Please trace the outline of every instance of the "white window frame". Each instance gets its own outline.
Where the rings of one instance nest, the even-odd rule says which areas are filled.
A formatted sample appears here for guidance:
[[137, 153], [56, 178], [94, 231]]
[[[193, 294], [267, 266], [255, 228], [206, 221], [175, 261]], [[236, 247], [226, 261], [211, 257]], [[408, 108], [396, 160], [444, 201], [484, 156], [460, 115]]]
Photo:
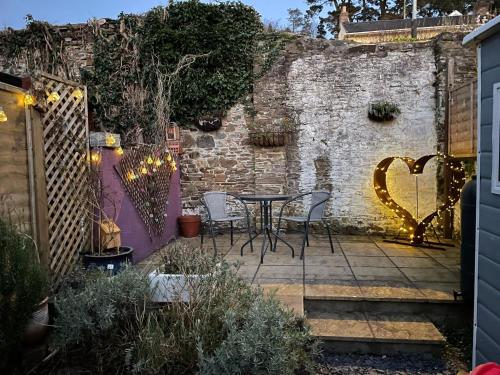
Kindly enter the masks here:
[[491, 186], [491, 193], [500, 195], [500, 178], [499, 174], [500, 144], [499, 146], [500, 140], [500, 82], [493, 85], [493, 112], [492, 135], [492, 163]]

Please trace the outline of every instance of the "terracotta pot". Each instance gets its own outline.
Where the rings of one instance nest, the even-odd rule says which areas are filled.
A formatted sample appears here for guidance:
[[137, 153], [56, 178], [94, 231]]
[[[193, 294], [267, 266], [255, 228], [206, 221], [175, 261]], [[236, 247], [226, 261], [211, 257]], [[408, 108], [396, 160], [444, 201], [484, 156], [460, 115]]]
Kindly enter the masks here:
[[180, 230], [180, 235], [184, 237], [190, 238], [198, 236], [200, 232], [201, 224], [201, 219], [200, 215], [181, 215], [178, 219]]
[[49, 313], [48, 304], [48, 297], [47, 297], [39, 303], [30, 320], [28, 324], [25, 329], [24, 336], [24, 342], [28, 345], [32, 345], [40, 343], [48, 334]]

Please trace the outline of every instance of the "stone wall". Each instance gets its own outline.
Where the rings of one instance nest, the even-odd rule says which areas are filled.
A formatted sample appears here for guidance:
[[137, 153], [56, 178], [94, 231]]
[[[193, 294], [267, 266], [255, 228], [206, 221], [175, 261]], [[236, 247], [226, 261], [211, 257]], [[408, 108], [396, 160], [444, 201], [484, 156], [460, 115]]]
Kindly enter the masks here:
[[[416, 157], [446, 149], [446, 112], [448, 77], [452, 76], [455, 83], [462, 83], [475, 77], [475, 51], [461, 47], [463, 34], [446, 33], [429, 42], [362, 45], [348, 42], [302, 39], [291, 41], [266, 76], [255, 84], [253, 94], [244, 105], [237, 105], [229, 111], [220, 130], [212, 133], [183, 129], [182, 134], [184, 153], [181, 160], [183, 208], [188, 211], [199, 211], [199, 196], [207, 190], [223, 190], [231, 192], [293, 193], [321, 188], [332, 190], [333, 198], [328, 208], [328, 216], [339, 232], [395, 232], [399, 226], [399, 220], [378, 201], [373, 190], [373, 170], [382, 158], [394, 155]], [[64, 38], [64, 51], [70, 78], [78, 78], [80, 69], [92, 67], [92, 41], [89, 25], [74, 25], [61, 27]], [[249, 141], [249, 126], [270, 126], [286, 121], [293, 121], [297, 129], [294, 138], [286, 147], [266, 148], [252, 146]], [[433, 210], [443, 194], [442, 176], [435, 163], [430, 163], [419, 180], [419, 217]], [[395, 163], [389, 172], [389, 187], [395, 199], [411, 210], [415, 211], [415, 180], [401, 164]], [[367, 119], [367, 110], [370, 103], [382, 99], [397, 103], [402, 112], [398, 119], [389, 123], [375, 123]], [[19, 75], [26, 74], [26, 61], [7, 61], [0, 52], [0, 70]], [[253, 108], [246, 111], [249, 102]]]

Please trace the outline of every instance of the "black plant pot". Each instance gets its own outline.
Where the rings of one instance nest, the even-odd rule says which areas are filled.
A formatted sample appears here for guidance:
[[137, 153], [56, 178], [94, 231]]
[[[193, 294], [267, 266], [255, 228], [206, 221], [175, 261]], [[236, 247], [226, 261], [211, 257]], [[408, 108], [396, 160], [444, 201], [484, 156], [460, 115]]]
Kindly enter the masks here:
[[195, 120], [195, 126], [200, 130], [207, 132], [215, 131], [221, 128], [222, 124], [222, 120], [221, 116], [216, 116], [212, 117], [205, 117], [199, 118]]
[[126, 264], [132, 264], [132, 260], [133, 248], [131, 247], [121, 246], [118, 251], [108, 252], [109, 253], [104, 252], [100, 254], [94, 254], [88, 253], [82, 254], [83, 260], [83, 264], [86, 269], [102, 269], [111, 271], [112, 274], [115, 275], [124, 269]]

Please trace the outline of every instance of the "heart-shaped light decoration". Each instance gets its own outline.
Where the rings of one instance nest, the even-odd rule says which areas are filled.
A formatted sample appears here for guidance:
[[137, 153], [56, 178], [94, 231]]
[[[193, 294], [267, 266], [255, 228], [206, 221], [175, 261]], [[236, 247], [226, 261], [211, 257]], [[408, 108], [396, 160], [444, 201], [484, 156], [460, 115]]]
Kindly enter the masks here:
[[[423, 243], [426, 230], [436, 216], [438, 216], [443, 212], [452, 208], [460, 198], [460, 193], [465, 181], [465, 173], [461, 162], [451, 156], [438, 153], [437, 155], [426, 155], [416, 160], [409, 157], [389, 157], [384, 159], [378, 164], [374, 174], [374, 187], [377, 195], [381, 202], [394, 212], [398, 216], [404, 221], [400, 230], [408, 234], [411, 244], [416, 245]], [[391, 197], [387, 187], [387, 171], [394, 160], [402, 160], [407, 166], [411, 175], [417, 175], [422, 174], [426, 164], [430, 160], [436, 157], [443, 162], [450, 176], [448, 190], [448, 195], [444, 203], [439, 206], [437, 210], [426, 216], [422, 221], [418, 222], [411, 213], [401, 206]]]

